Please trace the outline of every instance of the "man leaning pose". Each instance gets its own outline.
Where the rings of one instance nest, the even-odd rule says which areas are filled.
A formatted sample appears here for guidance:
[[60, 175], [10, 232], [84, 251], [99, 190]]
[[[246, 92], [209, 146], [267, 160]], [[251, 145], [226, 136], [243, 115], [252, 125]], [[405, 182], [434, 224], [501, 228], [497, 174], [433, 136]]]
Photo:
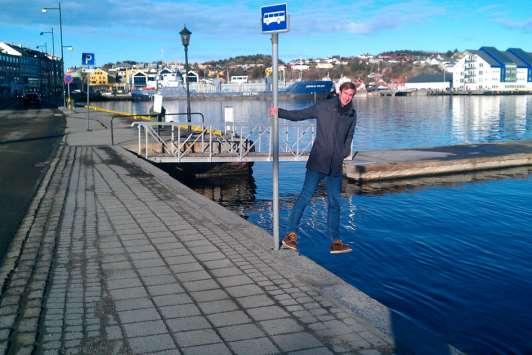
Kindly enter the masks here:
[[356, 112], [352, 104], [352, 99], [357, 90], [353, 82], [345, 82], [340, 86], [338, 97], [333, 97], [301, 110], [286, 110], [275, 107], [270, 108], [270, 114], [272, 118], [276, 116], [287, 120], [296, 121], [311, 119], [317, 119], [317, 133], [306, 166], [306, 173], [303, 188], [289, 216], [287, 232], [282, 242], [283, 247], [297, 251], [297, 229], [305, 208], [308, 204], [320, 181], [325, 178], [327, 187], [328, 208], [327, 233], [331, 241], [330, 253], [335, 254], [351, 252], [352, 248], [342, 242], [339, 237], [340, 205], [342, 178], [342, 166], [344, 158], [351, 157], [351, 144], [356, 124]]

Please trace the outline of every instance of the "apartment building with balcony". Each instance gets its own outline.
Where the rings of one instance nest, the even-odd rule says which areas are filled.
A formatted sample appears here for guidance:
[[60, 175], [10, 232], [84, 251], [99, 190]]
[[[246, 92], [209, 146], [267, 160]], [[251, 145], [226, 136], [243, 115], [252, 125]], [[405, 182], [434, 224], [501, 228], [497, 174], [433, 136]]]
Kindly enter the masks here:
[[453, 89], [463, 91], [480, 91], [527, 92], [532, 91], [532, 55], [524, 50], [516, 48], [511, 48], [505, 51], [500, 51], [493, 47], [482, 47], [478, 50], [469, 50], [464, 52], [462, 58], [458, 60], [452, 70], [453, 76]]

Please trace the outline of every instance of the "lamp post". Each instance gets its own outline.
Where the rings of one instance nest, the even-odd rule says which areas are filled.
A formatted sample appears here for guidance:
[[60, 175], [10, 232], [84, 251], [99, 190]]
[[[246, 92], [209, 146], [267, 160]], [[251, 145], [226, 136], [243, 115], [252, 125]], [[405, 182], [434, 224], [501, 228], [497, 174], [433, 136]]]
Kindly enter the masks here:
[[[62, 1], [58, 0], [58, 7], [46, 7], [42, 8], [42, 13], [47, 13], [49, 9], [50, 10], [58, 10], [59, 14], [60, 37], [61, 51], [61, 73], [63, 77], [64, 75], [64, 62], [63, 47], [64, 49], [63, 42], [62, 20], [61, 2]], [[62, 94], [61, 94], [63, 101], [63, 107], [67, 106], [66, 105], [64, 91], [65, 93], [65, 84], [63, 78], [61, 78], [62, 86]]]
[[40, 49], [45, 51], [43, 53], [47, 55], [48, 54], [47, 51], [47, 44], [46, 42], [42, 45], [38, 45], [37, 44], [36, 49]]
[[51, 31], [44, 31], [40, 32], [40, 34], [41, 36], [45, 34], [51, 34], [52, 38], [52, 56], [55, 57], [55, 46], [54, 33], [53, 28], [52, 26]]
[[[187, 105], [187, 122], [190, 123], [191, 121], [190, 98], [189, 84], [188, 75], [189, 70], [188, 63], [188, 46], [190, 42], [190, 38], [191, 32], [187, 29], [185, 24], [185, 26], [180, 32], [181, 40], [184, 47], [185, 55], [185, 79], [186, 83]], [[190, 124], [189, 126], [189, 132], [190, 130]]]

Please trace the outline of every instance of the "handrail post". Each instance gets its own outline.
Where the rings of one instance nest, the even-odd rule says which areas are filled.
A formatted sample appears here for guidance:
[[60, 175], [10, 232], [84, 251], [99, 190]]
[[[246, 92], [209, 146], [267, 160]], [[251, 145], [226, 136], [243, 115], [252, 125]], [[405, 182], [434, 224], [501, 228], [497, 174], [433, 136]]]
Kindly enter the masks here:
[[212, 155], [213, 151], [212, 140], [213, 133], [212, 135], [212, 125], [210, 125], [209, 128], [209, 159], [212, 163]]
[[260, 125], [258, 128], [258, 138], [259, 146], [258, 151], [259, 153], [263, 150], [261, 150], [262, 136], [262, 128]]
[[145, 126], [145, 154], [145, 158], [148, 159], [148, 128], [149, 127]]
[[111, 127], [111, 145], [114, 145], [114, 128], [113, 123], [115, 116], [112, 116], [111, 119], [111, 123], [110, 121]]
[[180, 162], [181, 156], [181, 142], [180, 144], [181, 138], [181, 128], [179, 124], [178, 127], [178, 162]]
[[138, 155], [141, 155], [141, 125], [139, 125], [141, 124], [137, 125], [138, 131]]
[[289, 136], [288, 127], [286, 124], [285, 129], [285, 152], [288, 153], [289, 151]]
[[239, 153], [240, 161], [242, 161], [243, 153], [243, 140], [242, 142], [243, 136], [243, 126], [241, 126], [240, 129], [239, 149]]
[[297, 129], [296, 148], [296, 156], [299, 156], [299, 145], [300, 133], [300, 129], [298, 125]]

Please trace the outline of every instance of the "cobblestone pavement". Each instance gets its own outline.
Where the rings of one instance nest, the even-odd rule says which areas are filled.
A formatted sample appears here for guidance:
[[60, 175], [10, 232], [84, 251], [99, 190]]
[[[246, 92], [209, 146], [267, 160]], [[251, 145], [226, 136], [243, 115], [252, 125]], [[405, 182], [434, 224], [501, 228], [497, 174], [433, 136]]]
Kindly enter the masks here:
[[[134, 353], [204, 354], [263, 354], [278, 353], [321, 354], [342, 353], [369, 354], [392, 353], [392, 340], [323, 294], [322, 287], [339, 281], [306, 259], [301, 261], [310, 275], [303, 276], [290, 268], [290, 260], [305, 258], [294, 254], [271, 252], [271, 240], [265, 232], [185, 187], [143, 161], [114, 146], [75, 146], [70, 142], [61, 146], [23, 222], [0, 271], [0, 281], [3, 285], [0, 297], [0, 351], [7, 353], [129, 354]], [[314, 266], [322, 274], [311, 276]]]

